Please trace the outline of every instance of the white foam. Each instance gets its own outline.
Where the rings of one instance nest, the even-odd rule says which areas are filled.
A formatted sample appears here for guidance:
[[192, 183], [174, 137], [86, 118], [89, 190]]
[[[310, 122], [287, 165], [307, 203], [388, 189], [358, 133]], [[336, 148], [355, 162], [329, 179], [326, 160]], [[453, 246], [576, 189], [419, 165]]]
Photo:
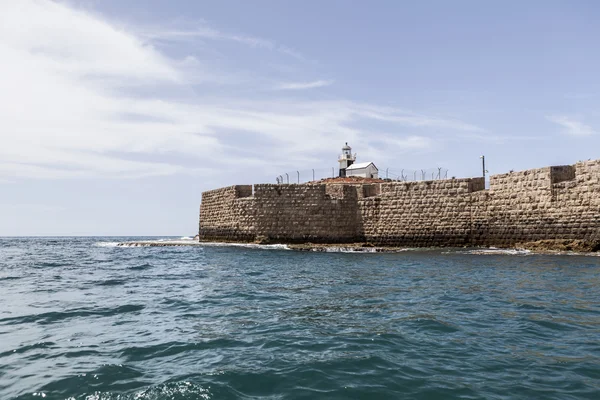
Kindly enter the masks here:
[[526, 255], [531, 254], [531, 250], [519, 249], [501, 249], [492, 247], [485, 249], [474, 249], [458, 253], [468, 254], [485, 255]]
[[417, 249], [409, 248], [395, 249], [391, 249], [371, 247], [346, 247], [329, 246], [321, 248], [314, 248], [310, 251], [320, 252], [341, 253], [394, 253], [410, 251], [419, 250]]
[[98, 242], [94, 244], [94, 245], [98, 247], [116, 247], [121, 243], [117, 242]]
[[160, 239], [156, 240], [137, 241], [116, 243], [113, 245], [121, 247], [151, 247], [156, 243], [160, 243], [162, 246], [166, 244], [176, 246], [180, 245], [182, 246], [213, 247], [237, 247], [272, 250], [290, 250], [288, 246], [284, 244], [267, 244], [241, 243], [204, 242], [197, 242], [192, 239], [179, 240], [175, 239]]
[[375, 253], [377, 249], [373, 248], [359, 248], [361, 249], [350, 247], [326, 247], [322, 249], [318, 248], [311, 249], [313, 250], [311, 251], [321, 251], [335, 253]]
[[591, 252], [583, 253], [570, 252], [566, 253], [559, 253], [561, 254], [579, 256], [587, 256], [596, 257], [600, 257], [600, 252]]
[[200, 246], [215, 247], [234, 247], [255, 248], [260, 249], [281, 250], [291, 250], [288, 246], [284, 244], [266, 244], [244, 243], [234, 243], [212, 242], [203, 242], [199, 243]]
[[180, 240], [193, 240], [193, 238], [188, 236], [184, 236], [179, 239]]
[[563, 256], [583, 256], [600, 257], [600, 252], [584, 252], [562, 251], [534, 251], [523, 249], [502, 249], [491, 247], [490, 248], [474, 249], [463, 251], [447, 251], [442, 254], [463, 254], [486, 255], [518, 255], [518, 256], [539, 254]]

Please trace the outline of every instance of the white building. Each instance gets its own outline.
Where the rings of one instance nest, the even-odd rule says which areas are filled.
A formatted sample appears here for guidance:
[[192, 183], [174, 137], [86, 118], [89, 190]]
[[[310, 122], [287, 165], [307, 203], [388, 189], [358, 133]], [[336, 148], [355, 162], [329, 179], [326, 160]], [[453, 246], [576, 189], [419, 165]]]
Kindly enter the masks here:
[[367, 178], [378, 178], [378, 170], [374, 163], [370, 162], [366, 162], [362, 163], [354, 163], [345, 169], [345, 176], [353, 176]]

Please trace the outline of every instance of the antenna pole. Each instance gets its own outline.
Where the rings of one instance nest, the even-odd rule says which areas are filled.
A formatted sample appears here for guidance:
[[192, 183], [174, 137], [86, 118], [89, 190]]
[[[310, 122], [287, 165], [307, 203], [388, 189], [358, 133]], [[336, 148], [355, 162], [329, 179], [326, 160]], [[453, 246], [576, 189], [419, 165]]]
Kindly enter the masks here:
[[486, 156], [482, 155], [480, 157], [482, 160], [482, 175], [485, 181], [486, 172], [485, 163], [485, 157]]

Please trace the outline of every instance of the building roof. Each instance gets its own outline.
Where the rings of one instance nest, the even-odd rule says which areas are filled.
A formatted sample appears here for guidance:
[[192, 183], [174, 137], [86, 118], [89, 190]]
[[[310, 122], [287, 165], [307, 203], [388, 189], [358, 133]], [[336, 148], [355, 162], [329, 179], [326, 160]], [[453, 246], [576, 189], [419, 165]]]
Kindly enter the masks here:
[[321, 179], [320, 181], [310, 182], [308, 184], [360, 184], [381, 183], [385, 183], [386, 181], [382, 179], [376, 178], [368, 178], [353, 176], [348, 176], [346, 177], [341, 177], [329, 178]]
[[374, 163], [372, 162], [365, 162], [361, 163], [355, 163], [346, 168], [346, 170], [351, 170], [362, 169], [366, 168], [370, 165], [372, 164], [375, 168], [377, 170], [378, 170]]

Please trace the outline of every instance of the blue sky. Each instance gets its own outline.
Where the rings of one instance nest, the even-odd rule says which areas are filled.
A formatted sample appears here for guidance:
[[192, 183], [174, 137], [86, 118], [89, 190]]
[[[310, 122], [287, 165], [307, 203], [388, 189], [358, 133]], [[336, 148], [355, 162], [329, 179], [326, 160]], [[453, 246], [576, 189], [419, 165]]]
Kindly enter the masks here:
[[426, 1], [414, 2], [392, 1], [185, 1], [112, 0], [92, 1], [0, 0], [0, 235], [193, 235], [196, 231], [201, 191], [232, 184], [271, 182], [285, 171], [326, 171], [335, 165], [343, 142], [350, 142], [360, 161], [373, 161], [383, 170], [447, 168], [452, 176], [463, 177], [480, 175], [480, 154], [485, 154], [490, 174], [599, 158], [600, 130], [600, 55], [598, 48], [600, 5], [594, 1]]

